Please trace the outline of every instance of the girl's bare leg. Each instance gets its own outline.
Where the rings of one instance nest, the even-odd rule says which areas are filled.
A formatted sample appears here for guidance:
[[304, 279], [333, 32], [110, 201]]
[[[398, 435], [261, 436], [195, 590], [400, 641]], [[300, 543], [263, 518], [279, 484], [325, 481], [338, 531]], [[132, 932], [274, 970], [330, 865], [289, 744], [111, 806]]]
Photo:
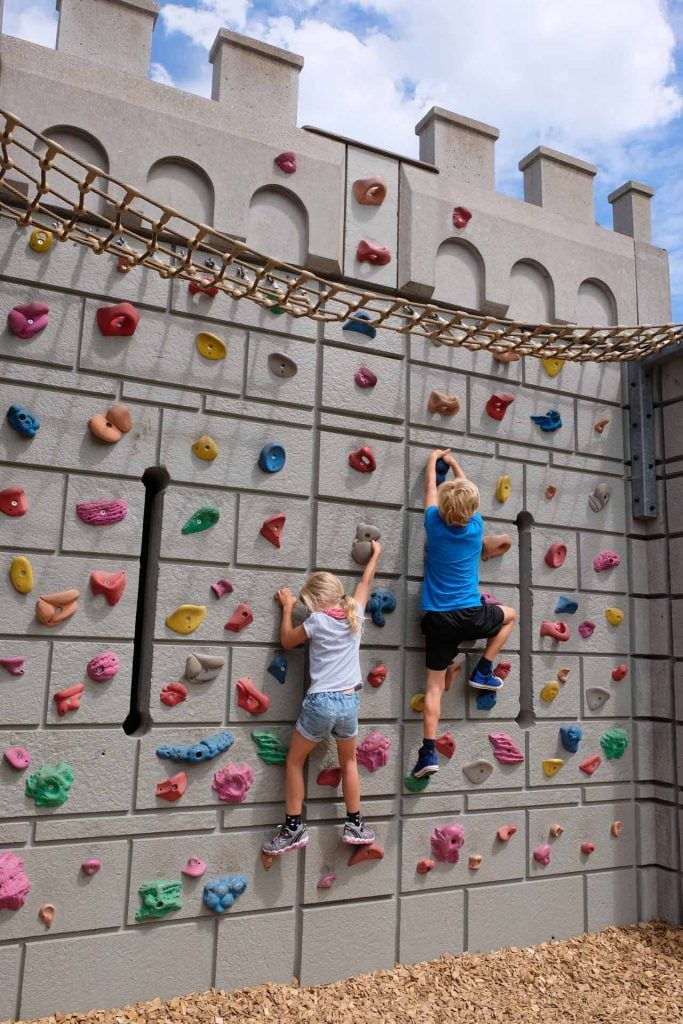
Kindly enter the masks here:
[[295, 729], [293, 733], [286, 761], [286, 792], [285, 807], [287, 815], [301, 815], [305, 793], [305, 787], [303, 773], [303, 767], [310, 753], [317, 743], [309, 740], [304, 737]]

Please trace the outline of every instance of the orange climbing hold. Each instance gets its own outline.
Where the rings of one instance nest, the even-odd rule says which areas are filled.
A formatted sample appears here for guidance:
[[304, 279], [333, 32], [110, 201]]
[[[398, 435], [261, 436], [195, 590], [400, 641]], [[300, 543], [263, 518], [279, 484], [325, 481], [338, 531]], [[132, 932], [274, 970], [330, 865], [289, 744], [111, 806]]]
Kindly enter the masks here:
[[244, 677], [237, 680], [236, 686], [237, 692], [237, 703], [239, 707], [253, 715], [257, 715], [265, 713], [269, 709], [270, 699], [268, 696], [257, 689], [253, 681], [250, 677]]
[[254, 621], [253, 612], [247, 603], [240, 603], [233, 614], [224, 627], [224, 629], [235, 633], [239, 632]]
[[185, 772], [180, 772], [167, 779], [157, 783], [155, 791], [155, 796], [168, 802], [175, 802], [183, 796], [187, 786], [187, 777]]
[[90, 589], [94, 595], [103, 595], [110, 606], [116, 605], [120, 600], [125, 590], [127, 582], [127, 576], [125, 570], [112, 573], [104, 571], [93, 571], [90, 576]]
[[36, 604], [36, 617], [42, 625], [51, 627], [59, 624], [73, 615], [77, 609], [78, 590], [74, 589], [57, 593], [40, 596]]
[[372, 843], [360, 846], [352, 853], [348, 861], [348, 866], [350, 866], [370, 860], [381, 860], [384, 856], [384, 849], [374, 842]]
[[61, 717], [68, 712], [78, 710], [82, 694], [85, 688], [83, 683], [78, 683], [68, 688], [54, 693], [53, 699], [57, 707], [57, 712]]

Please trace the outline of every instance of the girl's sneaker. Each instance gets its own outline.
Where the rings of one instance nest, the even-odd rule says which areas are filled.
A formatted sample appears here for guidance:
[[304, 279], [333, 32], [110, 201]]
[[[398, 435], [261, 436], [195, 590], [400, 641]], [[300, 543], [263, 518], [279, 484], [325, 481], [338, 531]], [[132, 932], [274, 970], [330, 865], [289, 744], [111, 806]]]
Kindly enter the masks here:
[[309, 837], [306, 827], [303, 823], [298, 829], [291, 831], [283, 823], [272, 839], [264, 843], [261, 851], [274, 857], [280, 855], [288, 851], [304, 847], [309, 843]]
[[487, 676], [476, 668], [469, 681], [471, 687], [483, 690], [498, 691], [503, 687], [503, 680], [492, 673], [492, 670]]
[[344, 826], [342, 837], [342, 841], [349, 844], [358, 845], [364, 845], [372, 843], [375, 839], [375, 832], [367, 826], [362, 818], [360, 824], [356, 826], [354, 823], [347, 821]]

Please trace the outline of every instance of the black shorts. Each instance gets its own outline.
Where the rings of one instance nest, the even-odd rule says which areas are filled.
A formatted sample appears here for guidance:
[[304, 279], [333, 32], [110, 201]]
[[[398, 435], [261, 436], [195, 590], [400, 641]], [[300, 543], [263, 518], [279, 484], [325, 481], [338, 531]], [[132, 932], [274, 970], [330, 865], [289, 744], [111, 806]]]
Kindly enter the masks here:
[[460, 642], [492, 637], [498, 634], [503, 624], [504, 614], [500, 605], [482, 604], [469, 608], [465, 608], [444, 612], [429, 611], [424, 613], [420, 625], [425, 639], [426, 669], [438, 671], [445, 670], [458, 653]]

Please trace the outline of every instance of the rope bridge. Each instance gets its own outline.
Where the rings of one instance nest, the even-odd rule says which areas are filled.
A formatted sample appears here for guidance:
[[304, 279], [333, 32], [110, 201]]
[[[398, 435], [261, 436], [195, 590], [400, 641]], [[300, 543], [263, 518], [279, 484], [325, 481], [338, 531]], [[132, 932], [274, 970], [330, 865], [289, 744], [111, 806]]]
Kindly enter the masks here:
[[203, 290], [215, 289], [235, 300], [247, 299], [270, 311], [327, 323], [360, 320], [368, 327], [421, 337], [433, 343], [502, 355], [598, 362], [635, 361], [683, 340], [683, 324], [588, 327], [552, 324], [529, 324], [388, 296], [327, 280], [297, 266], [260, 254], [244, 243], [208, 225], [199, 223], [121, 182], [37, 132], [10, 113], [0, 110], [0, 216], [10, 217], [21, 227], [31, 226], [51, 232], [56, 239], [86, 246], [96, 254], [114, 254], [123, 270], [143, 266], [166, 279], [188, 280]]

